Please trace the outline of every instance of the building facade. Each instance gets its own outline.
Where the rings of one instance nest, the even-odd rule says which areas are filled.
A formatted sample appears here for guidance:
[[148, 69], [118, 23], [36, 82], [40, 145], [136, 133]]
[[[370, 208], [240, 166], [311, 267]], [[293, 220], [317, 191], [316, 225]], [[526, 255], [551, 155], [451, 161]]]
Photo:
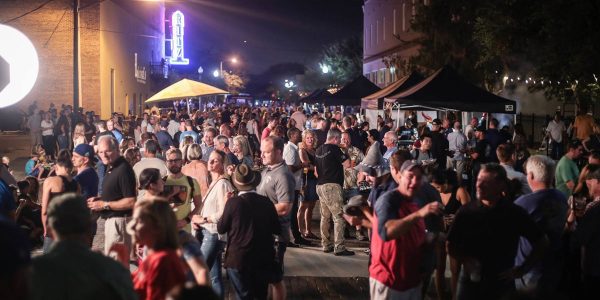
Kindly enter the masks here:
[[365, 0], [363, 7], [363, 23], [364, 27], [363, 44], [363, 74], [378, 86], [383, 87], [396, 80], [398, 76], [404, 75], [402, 70], [397, 70], [392, 66], [386, 65], [385, 61], [392, 59], [406, 59], [418, 53], [418, 46], [412, 42], [419, 35], [411, 30], [411, 21], [416, 13], [417, 5], [420, 1], [425, 4], [429, 1], [417, 0]]
[[[137, 114], [142, 110], [143, 103], [156, 89], [150, 75], [151, 65], [159, 64], [164, 55], [165, 35], [165, 1], [91, 0], [79, 0], [79, 105], [87, 111], [93, 111], [105, 119], [113, 112]], [[15, 106], [22, 110], [37, 100], [39, 108], [45, 110], [52, 103], [60, 107], [61, 104], [73, 104], [74, 65], [73, 61], [74, 45], [74, 17], [72, 0], [2, 0], [0, 4], [0, 22], [17, 29], [23, 33], [30, 39], [37, 51], [39, 60], [39, 75], [31, 92]]]

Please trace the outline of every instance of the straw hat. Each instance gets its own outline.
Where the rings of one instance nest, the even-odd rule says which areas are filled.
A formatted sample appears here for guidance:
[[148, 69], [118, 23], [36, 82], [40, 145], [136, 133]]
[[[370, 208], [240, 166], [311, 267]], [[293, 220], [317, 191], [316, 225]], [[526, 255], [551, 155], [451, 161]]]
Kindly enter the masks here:
[[376, 141], [370, 146], [368, 151], [365, 157], [355, 168], [358, 172], [364, 172], [372, 175], [378, 177], [389, 173], [389, 166], [384, 159], [381, 153], [380, 149], [380, 145], [378, 141]]

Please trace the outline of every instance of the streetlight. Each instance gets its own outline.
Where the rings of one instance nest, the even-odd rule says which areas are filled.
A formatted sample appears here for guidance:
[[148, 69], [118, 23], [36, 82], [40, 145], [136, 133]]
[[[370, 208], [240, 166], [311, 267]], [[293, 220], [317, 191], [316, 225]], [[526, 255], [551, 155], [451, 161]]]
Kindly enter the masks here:
[[[230, 61], [232, 64], [236, 64], [238, 63], [238, 59], [236, 57], [232, 57], [230, 60]], [[220, 61], [220, 76], [223, 77], [223, 61]], [[215, 77], [217, 77], [216, 75]], [[213, 74], [214, 76], [214, 73]]]
[[294, 87], [294, 82], [290, 80], [288, 80], [286, 79], [284, 83], [284, 86], [289, 89], [292, 89], [290, 88]]

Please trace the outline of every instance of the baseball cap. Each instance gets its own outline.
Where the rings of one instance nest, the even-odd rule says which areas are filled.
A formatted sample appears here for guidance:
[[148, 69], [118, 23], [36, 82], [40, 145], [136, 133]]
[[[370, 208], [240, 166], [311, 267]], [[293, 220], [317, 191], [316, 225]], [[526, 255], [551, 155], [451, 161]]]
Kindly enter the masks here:
[[163, 120], [160, 122], [160, 126], [164, 128], [167, 128], [169, 124], [169, 121], [165, 120]]
[[405, 171], [410, 171], [416, 168], [418, 168], [422, 170], [422, 166], [414, 160], [407, 160], [401, 165], [400, 172], [402, 173]]
[[94, 148], [88, 144], [80, 144], [75, 147], [73, 152], [76, 153], [81, 156], [86, 157], [95, 162], [96, 160], [95, 155]]
[[437, 118], [433, 120], [432, 123], [434, 125], [442, 125], [442, 121], [439, 119]]

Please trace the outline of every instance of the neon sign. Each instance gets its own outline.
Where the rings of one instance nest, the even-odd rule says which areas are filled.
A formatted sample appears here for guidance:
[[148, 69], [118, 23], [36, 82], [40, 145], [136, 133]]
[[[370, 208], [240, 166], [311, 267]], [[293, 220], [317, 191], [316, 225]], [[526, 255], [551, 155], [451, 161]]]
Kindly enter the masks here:
[[37, 53], [33, 44], [23, 33], [12, 27], [0, 24], [0, 41], [5, 41], [0, 44], [0, 108], [6, 107], [15, 104], [24, 98], [32, 89], [37, 79], [39, 68], [39, 62]]
[[184, 57], [184, 15], [179, 11], [175, 11], [172, 16], [172, 55], [169, 62], [173, 65], [188, 65], [190, 60]]

